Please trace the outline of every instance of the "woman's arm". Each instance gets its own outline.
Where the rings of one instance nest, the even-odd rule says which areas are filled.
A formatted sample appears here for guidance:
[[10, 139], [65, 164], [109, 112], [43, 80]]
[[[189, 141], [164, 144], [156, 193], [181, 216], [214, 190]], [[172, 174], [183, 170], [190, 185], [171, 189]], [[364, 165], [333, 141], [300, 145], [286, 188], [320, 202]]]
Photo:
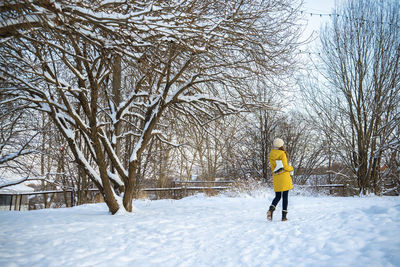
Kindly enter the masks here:
[[286, 154], [284, 153], [282, 158], [282, 162], [284, 170], [289, 172], [293, 171], [294, 168], [292, 166], [288, 165], [287, 160]]

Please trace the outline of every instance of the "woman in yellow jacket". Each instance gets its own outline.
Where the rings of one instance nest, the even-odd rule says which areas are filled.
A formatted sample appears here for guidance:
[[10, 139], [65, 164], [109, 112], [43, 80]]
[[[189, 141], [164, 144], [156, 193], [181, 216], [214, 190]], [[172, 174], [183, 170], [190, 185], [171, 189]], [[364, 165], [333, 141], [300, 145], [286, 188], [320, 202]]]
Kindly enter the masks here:
[[[288, 155], [283, 146], [284, 144], [283, 140], [277, 137], [273, 142], [273, 148], [270, 153], [269, 158], [270, 164], [273, 174], [273, 185], [275, 193], [275, 198], [274, 198], [267, 214], [267, 219], [272, 221], [273, 213], [282, 196], [283, 197], [282, 216], [282, 221], [286, 221], [287, 210], [288, 202], [288, 191], [293, 188], [292, 178], [291, 180], [290, 172], [293, 171], [293, 167], [289, 165], [287, 161]], [[281, 166], [277, 164], [281, 162]]]

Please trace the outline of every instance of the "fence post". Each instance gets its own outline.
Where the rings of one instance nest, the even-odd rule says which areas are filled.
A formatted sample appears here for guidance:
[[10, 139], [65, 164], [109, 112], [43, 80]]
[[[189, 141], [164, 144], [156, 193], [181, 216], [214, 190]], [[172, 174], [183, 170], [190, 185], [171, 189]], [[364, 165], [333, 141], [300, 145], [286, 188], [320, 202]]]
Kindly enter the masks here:
[[9, 210], [11, 211], [12, 204], [13, 200], [13, 195], [11, 195], [10, 206]]
[[72, 188], [71, 193], [71, 207], [75, 206], [74, 205], [74, 191]]
[[22, 199], [22, 195], [19, 195], [19, 211], [21, 211]]
[[349, 186], [350, 188], [349, 184], [344, 184], [343, 186], [344, 196], [349, 196], [350, 195], [349, 192]]

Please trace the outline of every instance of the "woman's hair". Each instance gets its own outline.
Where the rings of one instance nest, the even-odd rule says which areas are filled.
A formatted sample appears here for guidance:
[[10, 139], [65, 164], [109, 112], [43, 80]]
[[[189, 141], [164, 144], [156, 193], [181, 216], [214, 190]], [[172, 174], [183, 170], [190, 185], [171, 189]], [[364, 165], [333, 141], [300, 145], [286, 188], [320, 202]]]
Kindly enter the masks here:
[[288, 161], [289, 157], [288, 153], [285, 149], [284, 146], [281, 147], [277, 149], [284, 151], [286, 155]]

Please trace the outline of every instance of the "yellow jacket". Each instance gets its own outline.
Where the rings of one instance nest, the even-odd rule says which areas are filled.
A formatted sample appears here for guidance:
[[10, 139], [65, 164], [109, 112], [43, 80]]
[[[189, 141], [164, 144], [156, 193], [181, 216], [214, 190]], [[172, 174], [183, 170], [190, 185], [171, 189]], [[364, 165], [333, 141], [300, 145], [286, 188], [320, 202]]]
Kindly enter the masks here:
[[289, 165], [288, 166], [286, 154], [283, 150], [273, 149], [272, 149], [270, 153], [269, 158], [270, 164], [272, 171], [276, 168], [277, 163], [276, 162], [276, 161], [281, 159], [284, 170], [282, 173], [277, 174], [273, 174], [273, 183], [274, 191], [277, 192], [281, 192], [289, 190], [293, 188], [292, 178], [291, 180], [290, 172], [293, 171], [293, 167]]

